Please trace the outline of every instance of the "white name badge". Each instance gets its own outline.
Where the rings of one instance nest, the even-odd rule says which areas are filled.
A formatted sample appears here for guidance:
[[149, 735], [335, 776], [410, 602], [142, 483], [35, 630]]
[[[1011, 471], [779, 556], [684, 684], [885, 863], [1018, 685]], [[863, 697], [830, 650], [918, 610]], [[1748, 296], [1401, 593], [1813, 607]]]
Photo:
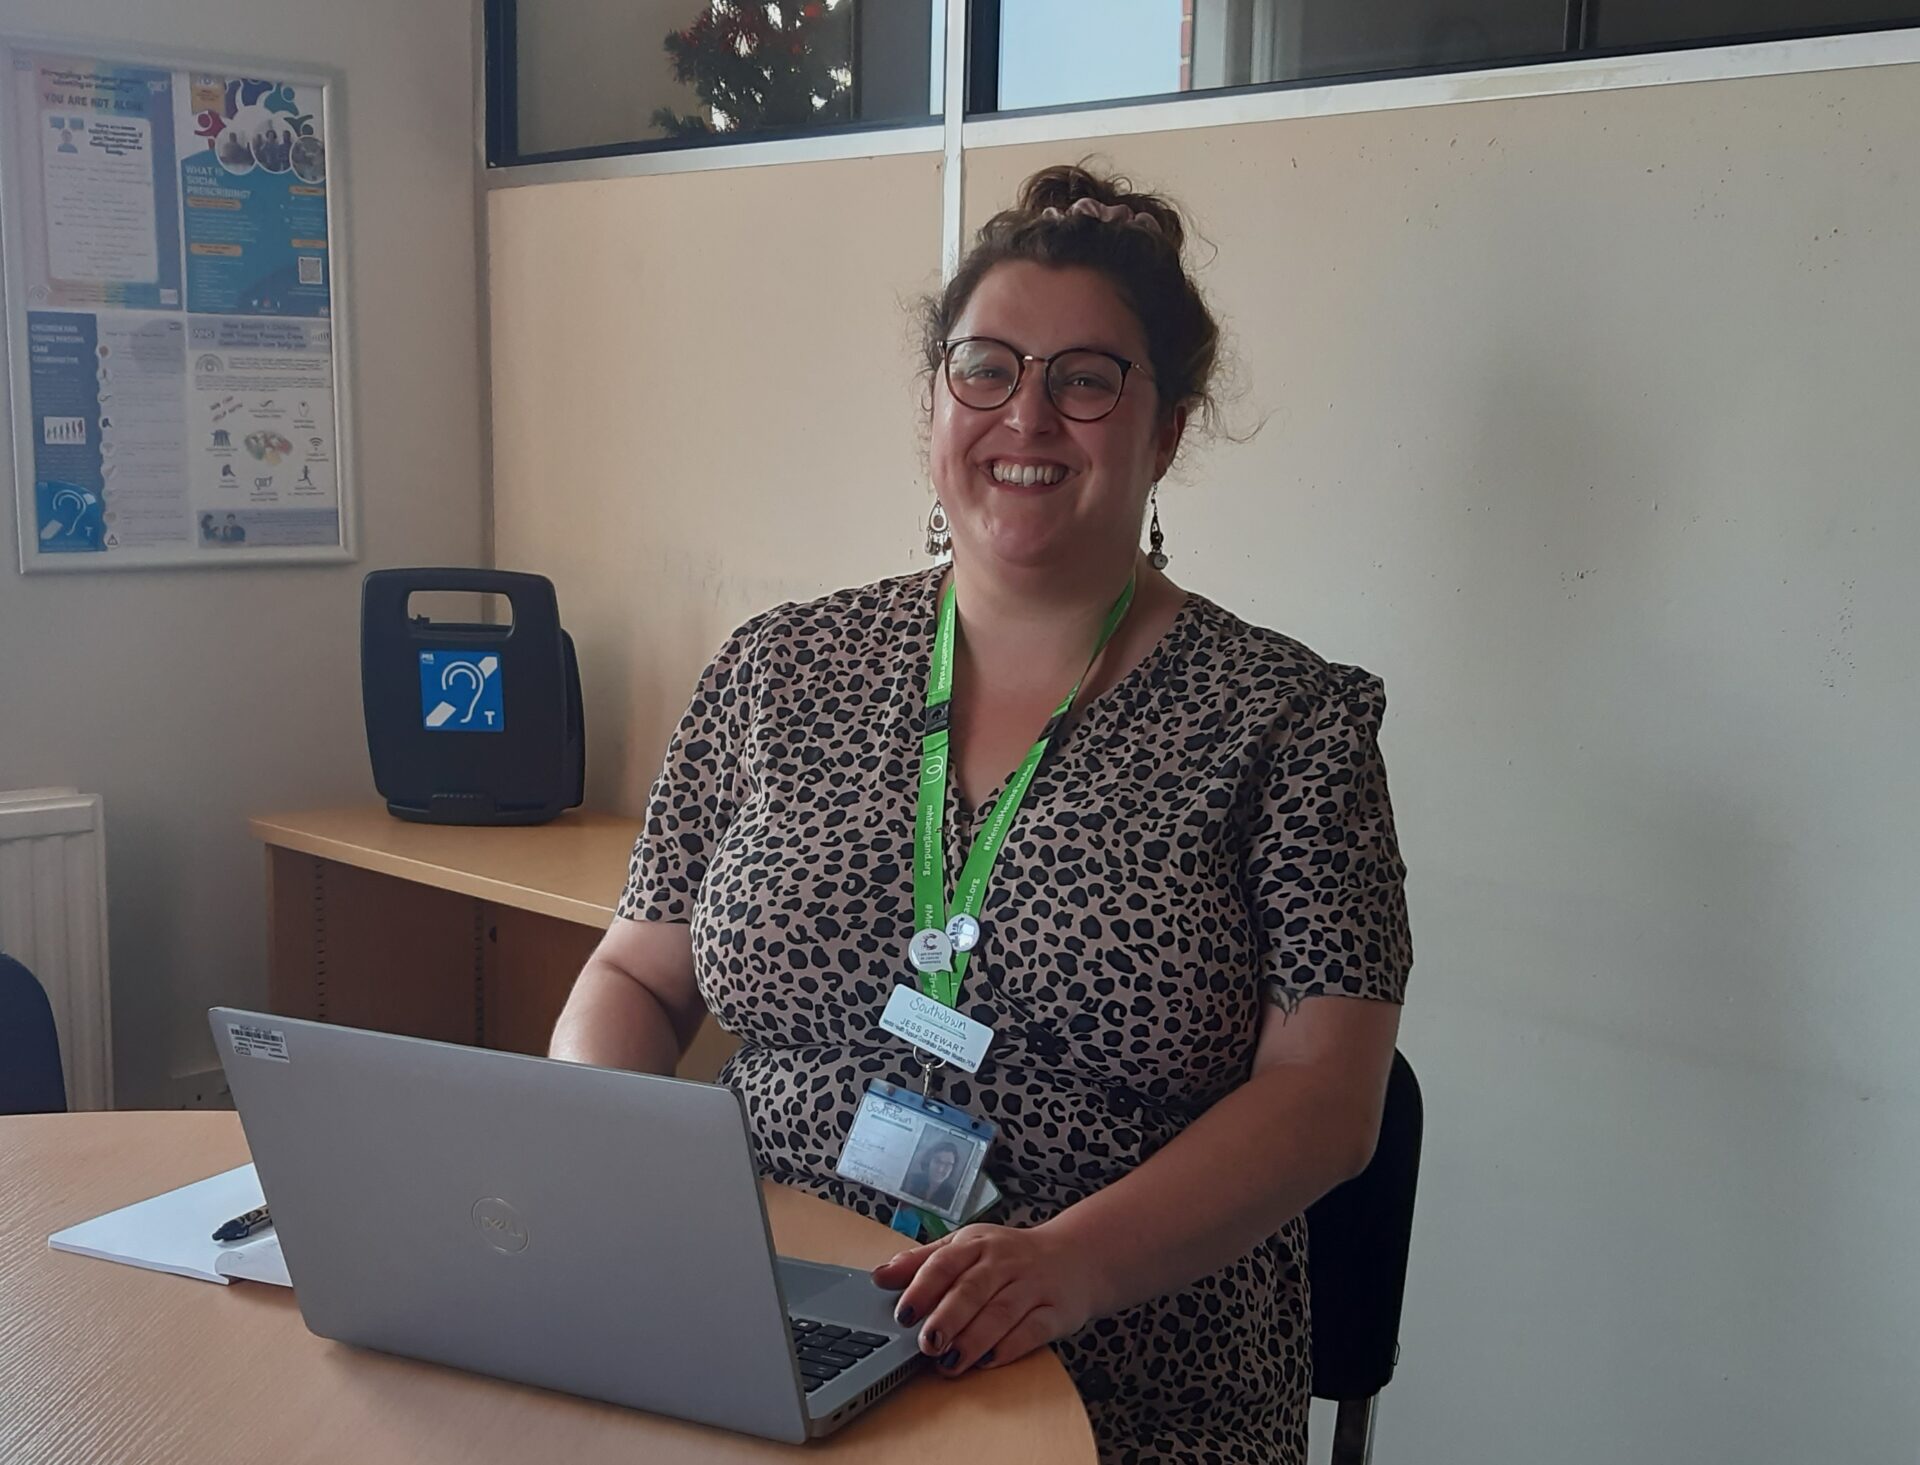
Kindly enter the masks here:
[[971, 1073], [977, 1073], [993, 1036], [992, 1028], [919, 992], [914, 986], [903, 983], [895, 986], [879, 1024], [884, 1030], [911, 1043], [919, 1049]]

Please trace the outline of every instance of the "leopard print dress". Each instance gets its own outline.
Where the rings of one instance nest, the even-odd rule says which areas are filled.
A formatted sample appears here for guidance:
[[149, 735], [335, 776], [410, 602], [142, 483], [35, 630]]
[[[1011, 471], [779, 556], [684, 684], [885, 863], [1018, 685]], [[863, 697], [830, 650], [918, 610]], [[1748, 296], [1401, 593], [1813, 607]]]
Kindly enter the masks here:
[[[1400, 1002], [1411, 958], [1399, 857], [1376, 736], [1384, 706], [1380, 683], [1192, 595], [1149, 655], [1062, 727], [996, 865], [960, 1004], [996, 1033], [978, 1076], [949, 1071], [941, 1096], [997, 1123], [987, 1168], [1006, 1197], [995, 1221], [1036, 1225], [1137, 1167], [1248, 1076], [1262, 1007], [1328, 993]], [[729, 639], [703, 676], [653, 790], [619, 915], [688, 924], [700, 991], [718, 1022], [741, 1041], [721, 1077], [744, 1097], [760, 1167], [775, 1179], [884, 1220], [893, 1201], [833, 1173], [860, 1097], [872, 1079], [919, 1084], [910, 1048], [877, 1025], [891, 985], [910, 978], [911, 846], [923, 695], [941, 577], [938, 568], [761, 614]], [[1304, 1462], [1310, 1377], [1304, 1223], [1296, 1217], [1249, 1254], [1182, 1290], [1097, 1321], [1056, 1347], [1080, 1388], [1106, 1462]], [[993, 800], [969, 810], [949, 782], [947, 869], [957, 871]]]

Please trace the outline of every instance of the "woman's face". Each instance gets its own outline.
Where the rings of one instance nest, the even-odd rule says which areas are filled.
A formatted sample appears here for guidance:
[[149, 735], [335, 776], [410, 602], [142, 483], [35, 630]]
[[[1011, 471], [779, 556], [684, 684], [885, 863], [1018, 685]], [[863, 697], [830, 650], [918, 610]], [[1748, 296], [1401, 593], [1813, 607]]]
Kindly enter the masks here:
[[956, 1157], [950, 1152], [943, 1149], [934, 1152], [929, 1159], [929, 1176], [931, 1185], [936, 1187], [944, 1183], [952, 1174], [956, 1165]]
[[[951, 338], [988, 335], [1038, 359], [1083, 346], [1141, 363], [1128, 376], [1117, 407], [1099, 422], [1079, 422], [1061, 415], [1048, 398], [1038, 362], [1027, 363], [1014, 396], [1001, 408], [979, 411], [956, 402], [940, 374], [935, 381], [930, 458], [933, 481], [951, 522], [956, 557], [988, 557], [1022, 568], [1130, 563], [1138, 542], [1147, 491], [1171, 463], [1184, 423], [1184, 413], [1162, 414], [1156, 386], [1147, 371], [1148, 346], [1141, 325], [1103, 276], [1091, 269], [1012, 262], [996, 266], [982, 279], [951, 332]], [[1033, 483], [1007, 481], [1032, 469], [1042, 470]]]

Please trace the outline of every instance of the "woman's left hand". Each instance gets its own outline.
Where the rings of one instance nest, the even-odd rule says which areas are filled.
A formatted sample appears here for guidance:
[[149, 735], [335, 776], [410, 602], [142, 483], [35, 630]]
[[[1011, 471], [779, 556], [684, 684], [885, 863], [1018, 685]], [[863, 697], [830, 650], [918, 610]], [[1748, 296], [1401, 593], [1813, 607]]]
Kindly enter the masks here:
[[949, 1376], [973, 1366], [1001, 1366], [1084, 1327], [1096, 1313], [1098, 1287], [1095, 1273], [1082, 1245], [1071, 1246], [1044, 1225], [1025, 1229], [973, 1223], [931, 1243], [906, 1250], [873, 1271], [874, 1281], [885, 1289], [905, 1289], [895, 1315], [905, 1325], [921, 1321], [920, 1347]]

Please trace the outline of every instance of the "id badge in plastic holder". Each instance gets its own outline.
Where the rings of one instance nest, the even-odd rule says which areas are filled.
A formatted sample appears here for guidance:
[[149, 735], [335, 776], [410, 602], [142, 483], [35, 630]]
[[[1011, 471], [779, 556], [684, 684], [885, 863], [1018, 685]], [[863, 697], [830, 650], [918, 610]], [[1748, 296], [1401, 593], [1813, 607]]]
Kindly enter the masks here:
[[976, 1180], [998, 1127], [955, 1106], [878, 1079], [869, 1084], [836, 1167], [839, 1175], [883, 1192], [951, 1223], [965, 1220]]

